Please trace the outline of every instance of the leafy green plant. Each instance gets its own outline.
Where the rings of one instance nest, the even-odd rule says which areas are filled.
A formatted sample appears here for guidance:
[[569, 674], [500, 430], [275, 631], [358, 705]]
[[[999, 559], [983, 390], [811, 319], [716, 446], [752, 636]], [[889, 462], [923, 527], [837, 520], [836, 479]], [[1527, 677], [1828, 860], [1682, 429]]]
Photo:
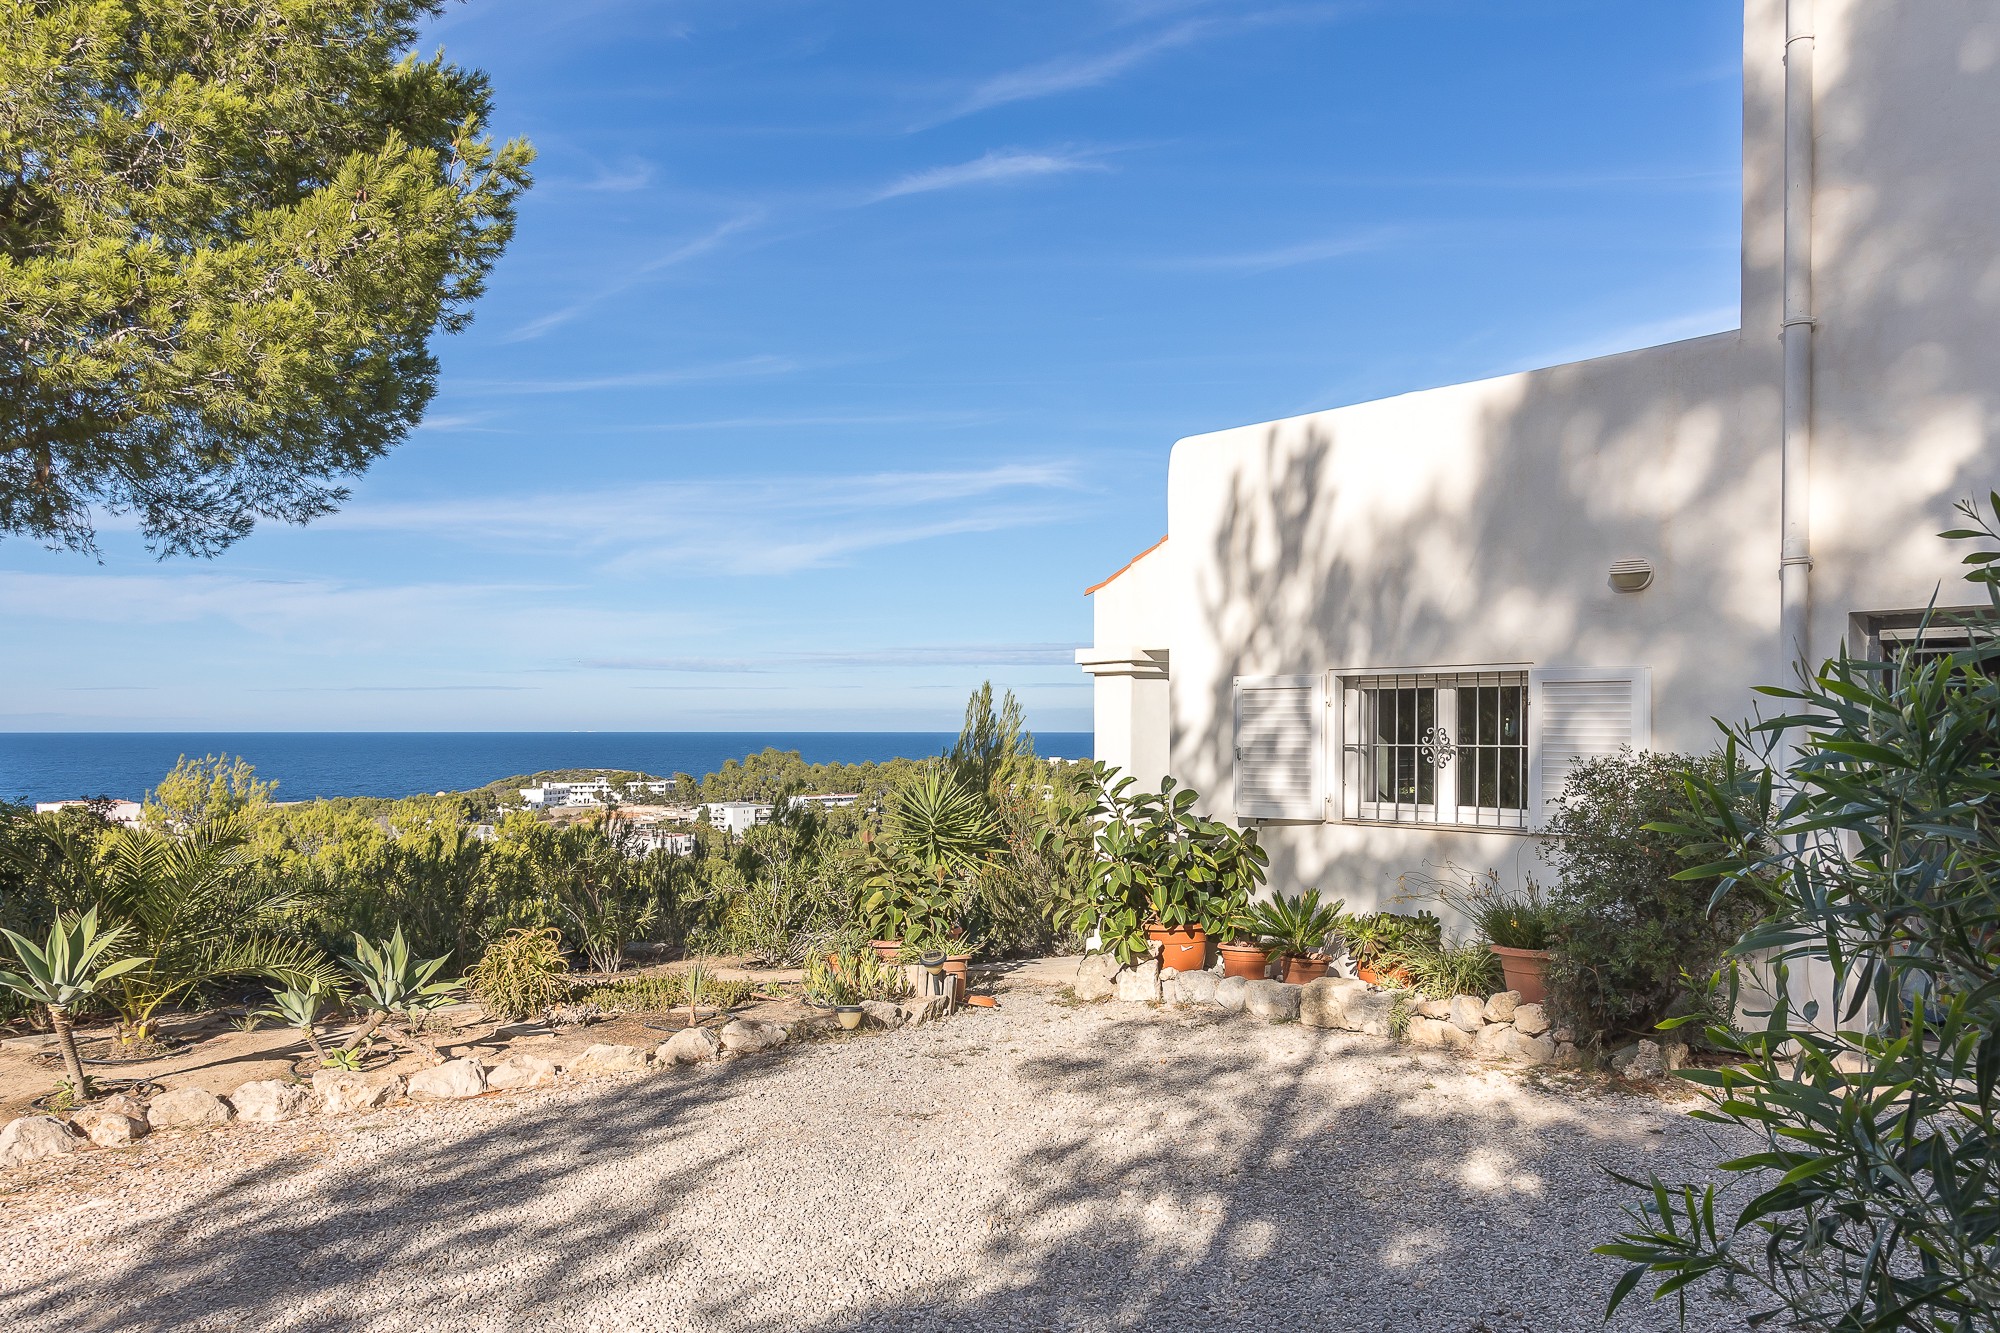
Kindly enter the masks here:
[[1392, 956], [1391, 967], [1399, 969], [1407, 976], [1409, 984], [1427, 996], [1441, 998], [1460, 994], [1484, 997], [1499, 989], [1500, 973], [1499, 962], [1483, 941], [1476, 940], [1458, 944], [1434, 943], [1420, 939], [1400, 949]]
[[899, 970], [881, 965], [872, 950], [859, 950], [844, 955], [820, 956], [808, 959], [803, 989], [806, 998], [817, 1003], [838, 1005], [857, 1004], [865, 1000], [895, 996], [907, 990], [905, 978]]
[[367, 1047], [365, 1043], [357, 1042], [352, 1044], [327, 1051], [322, 1058], [322, 1068], [358, 1072], [364, 1068]]
[[885, 823], [893, 844], [923, 865], [942, 865], [954, 871], [970, 871], [999, 847], [999, 832], [988, 812], [981, 791], [939, 772], [932, 772], [895, 794]]
[[1129, 964], [1148, 952], [1147, 926], [1156, 923], [1170, 929], [1200, 928], [1213, 935], [1228, 927], [1242, 903], [1262, 884], [1268, 859], [1254, 834], [1196, 814], [1199, 794], [1167, 777], [1158, 791], [1133, 791], [1134, 783], [1097, 764], [1092, 770], [1099, 791], [1088, 816], [1098, 825], [1087, 876], [1055, 897], [1049, 910], [1057, 928], [1100, 939], [1100, 948]]
[[753, 982], [721, 978], [702, 967], [695, 966], [682, 973], [662, 973], [624, 979], [589, 988], [580, 998], [582, 1002], [596, 1005], [607, 1011], [665, 1015], [682, 1006], [699, 1004], [718, 1009], [733, 1008], [748, 999], [755, 990]]
[[1427, 910], [1420, 910], [1412, 915], [1385, 911], [1344, 917], [1340, 928], [1356, 964], [1387, 972], [1402, 966], [1402, 960], [1414, 953], [1441, 949], [1443, 944], [1441, 921]]
[[1545, 857], [1557, 874], [1546, 900], [1551, 916], [1548, 975], [1549, 1001], [1561, 1020], [1601, 1048], [1651, 1032], [1660, 1021], [1685, 1010], [1690, 1000], [1687, 978], [1710, 976], [1757, 911], [1743, 895], [1715, 902], [1716, 877], [1683, 878], [1679, 873], [1693, 865], [1684, 836], [1661, 827], [1688, 824], [1687, 779], [1727, 784], [1729, 757], [1623, 752], [1574, 765], [1551, 814]]
[[559, 1001], [568, 990], [569, 965], [562, 952], [560, 932], [550, 926], [538, 929], [518, 928], [507, 932], [489, 944], [476, 965], [466, 974], [465, 981], [488, 1013], [512, 1021], [526, 1020], [540, 1014]]
[[[1738, 898], [1759, 920], [1732, 946], [1726, 968], [1739, 1004], [1767, 972], [1772, 1000], [1747, 1033], [1716, 1024], [1706, 1035], [1731, 1060], [1724, 1068], [1682, 1071], [1708, 1102], [1700, 1117], [1749, 1133], [1758, 1148], [1718, 1165], [1734, 1185], [1651, 1179], [1630, 1211], [1632, 1230], [1598, 1251], [1630, 1263], [1610, 1296], [1613, 1311], [1650, 1275], [1660, 1297], [1710, 1282], [1766, 1300], [1751, 1322], [1855, 1333], [1989, 1333], [2000, 1326], [2000, 1245], [1995, 1242], [2000, 1166], [2000, 846], [1994, 809], [2000, 782], [2000, 494], [1993, 495], [1991, 520], [1962, 505], [1973, 526], [1945, 535], [1978, 541], [1967, 579], [1984, 585], [1991, 606], [1973, 619], [1970, 647], [1879, 663], [1841, 655], [1790, 688], [1762, 691], [1782, 702], [1781, 716], [1733, 730], [1722, 760], [1688, 775], [1689, 818], [1651, 826], [1695, 856], [1679, 873], [1680, 885], [1712, 884], [1719, 905]], [[1790, 977], [1808, 969], [1831, 979], [1829, 1007], [1793, 994]]]
[[1323, 903], [1317, 890], [1306, 890], [1290, 899], [1281, 894], [1251, 905], [1255, 933], [1268, 942], [1275, 952], [1294, 957], [1328, 957], [1331, 942], [1339, 934], [1344, 908], [1343, 900]]
[[435, 1062], [440, 1059], [434, 1047], [421, 1038], [426, 1014], [457, 999], [458, 983], [432, 980], [448, 959], [442, 956], [427, 960], [414, 959], [399, 927], [388, 940], [375, 945], [357, 933], [355, 956], [346, 962], [347, 971], [359, 982], [362, 1002], [372, 1011], [370, 1021], [356, 1040], [356, 1044], [364, 1042], [379, 1029], [410, 1050]]
[[89, 1085], [75, 1043], [70, 1014], [77, 1001], [96, 993], [98, 987], [148, 963], [144, 957], [114, 957], [133, 932], [122, 924], [100, 933], [94, 908], [82, 914], [59, 917], [44, 944], [38, 944], [10, 930], [3, 931], [15, 955], [20, 972], [0, 972], [0, 985], [47, 1010], [74, 1097], [80, 1100], [89, 1096]]

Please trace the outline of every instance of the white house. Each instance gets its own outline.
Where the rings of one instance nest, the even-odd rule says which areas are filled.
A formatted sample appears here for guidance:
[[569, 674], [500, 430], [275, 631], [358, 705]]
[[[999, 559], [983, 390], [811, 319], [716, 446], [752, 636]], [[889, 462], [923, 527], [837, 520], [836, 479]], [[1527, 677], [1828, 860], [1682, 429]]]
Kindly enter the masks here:
[[740, 835], [755, 825], [767, 822], [771, 817], [775, 807], [768, 803], [734, 801], [705, 803], [699, 809], [706, 816], [711, 826], [722, 829], [733, 835]]
[[1446, 860], [1515, 878], [1532, 870], [1542, 809], [1574, 761], [1625, 744], [1701, 752], [1718, 739], [1712, 720], [1747, 717], [1755, 684], [1786, 681], [1797, 658], [1883, 651], [1941, 589], [1943, 605], [1972, 603], [1947, 542], [1953, 502], [2000, 487], [2000, 118], [2000, 2], [1970, 0], [1746, 0], [1740, 327], [1703, 338], [1181, 439], [1168, 462], [1168, 538], [1094, 589], [1095, 644], [1077, 659], [1095, 678], [1097, 755], [1151, 784], [1167, 773], [1199, 790], [1210, 812], [1260, 824], [1277, 889], [1313, 884], [1361, 909], [1393, 897], [1399, 874]]
[[35, 803], [33, 808], [36, 814], [52, 814], [68, 809], [95, 809], [108, 822], [134, 828], [143, 826], [146, 819], [142, 803], [126, 799], [114, 799], [99, 801], [73, 799]]
[[611, 790], [611, 784], [604, 779], [560, 783], [550, 782], [537, 787], [518, 789], [523, 800], [529, 808], [592, 807], [605, 804]]

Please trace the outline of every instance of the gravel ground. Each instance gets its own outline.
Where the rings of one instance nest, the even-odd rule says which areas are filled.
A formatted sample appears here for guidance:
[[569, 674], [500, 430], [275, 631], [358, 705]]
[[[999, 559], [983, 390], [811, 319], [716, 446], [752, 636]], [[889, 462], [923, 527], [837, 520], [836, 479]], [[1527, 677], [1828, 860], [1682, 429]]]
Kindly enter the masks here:
[[[357, 1117], [159, 1135], [132, 1148], [26, 1168], [0, 1187], [0, 1327], [69, 1330], [621, 1330], [1299, 1328], [1471, 1333], [1597, 1329], [1614, 1266], [1585, 1252], [1618, 1229], [1623, 1192], [1601, 1169], [1695, 1175], [1722, 1154], [1703, 1128], [1655, 1100], [1405, 1051], [1360, 1036], [1138, 1006], [1066, 1007], [1046, 993], [1018, 992], [937, 1026], [814, 1044], [701, 1069], [596, 1080], [454, 1104], [404, 1106]], [[1688, 1314], [1693, 1329], [1741, 1328], [1741, 1310], [1696, 1298]], [[1616, 1328], [1676, 1328], [1671, 1311], [1639, 1300]]]

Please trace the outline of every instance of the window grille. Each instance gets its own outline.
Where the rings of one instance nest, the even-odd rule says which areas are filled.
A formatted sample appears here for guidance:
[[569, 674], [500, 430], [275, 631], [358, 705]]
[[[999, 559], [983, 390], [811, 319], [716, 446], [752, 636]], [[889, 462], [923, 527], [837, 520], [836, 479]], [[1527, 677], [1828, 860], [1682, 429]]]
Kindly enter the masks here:
[[1525, 672], [1426, 672], [1352, 677], [1342, 680], [1347, 724], [1342, 747], [1346, 763], [1347, 817], [1366, 821], [1520, 828], [1528, 823], [1528, 678]]

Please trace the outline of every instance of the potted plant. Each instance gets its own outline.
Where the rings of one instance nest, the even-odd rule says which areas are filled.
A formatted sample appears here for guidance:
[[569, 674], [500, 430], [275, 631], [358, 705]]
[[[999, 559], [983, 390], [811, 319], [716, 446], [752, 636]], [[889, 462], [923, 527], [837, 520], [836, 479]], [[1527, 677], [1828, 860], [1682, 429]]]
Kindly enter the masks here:
[[1270, 960], [1268, 947], [1257, 935], [1257, 917], [1247, 900], [1239, 900], [1225, 905], [1216, 915], [1218, 950], [1225, 978], [1263, 979], [1267, 975]]
[[1346, 918], [1341, 925], [1359, 978], [1374, 985], [1405, 986], [1412, 981], [1405, 959], [1412, 952], [1440, 948], [1442, 940], [1441, 922], [1434, 914], [1420, 909], [1414, 916], [1384, 911]]
[[1127, 965], [1157, 950], [1162, 966], [1188, 972], [1206, 967], [1209, 939], [1221, 929], [1232, 903], [1244, 899], [1261, 883], [1267, 858], [1251, 831], [1242, 831], [1195, 813], [1198, 794], [1165, 778], [1157, 792], [1130, 793], [1132, 778], [1113, 779], [1109, 771], [1098, 765], [1093, 771], [1100, 793], [1091, 814], [1098, 824], [1091, 856], [1077, 881], [1059, 888], [1050, 910], [1056, 927], [1099, 938], [1099, 947]]
[[1331, 942], [1339, 933], [1344, 902], [1323, 903], [1317, 890], [1307, 890], [1292, 899], [1279, 895], [1253, 905], [1257, 931], [1283, 959], [1283, 980], [1292, 984], [1302, 984], [1324, 975], [1334, 950]]
[[1547, 996], [1547, 974], [1552, 914], [1531, 883], [1525, 897], [1512, 902], [1497, 901], [1479, 914], [1478, 923], [1492, 953], [1499, 957], [1506, 989], [1519, 992], [1523, 1003], [1543, 1003]]

